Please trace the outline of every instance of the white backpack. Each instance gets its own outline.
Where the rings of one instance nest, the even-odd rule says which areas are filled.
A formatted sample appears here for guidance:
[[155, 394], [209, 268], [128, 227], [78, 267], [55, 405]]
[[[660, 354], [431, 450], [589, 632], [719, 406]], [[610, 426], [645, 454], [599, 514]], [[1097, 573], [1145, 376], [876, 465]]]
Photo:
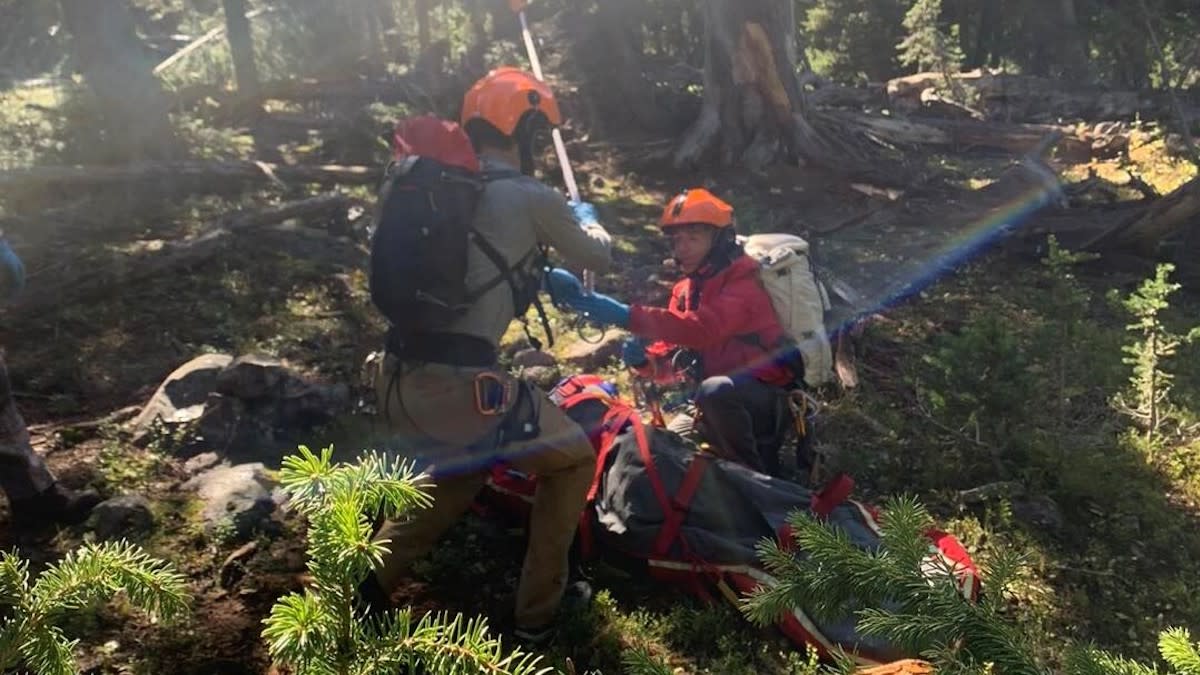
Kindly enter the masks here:
[[738, 237], [748, 255], [757, 260], [760, 266], [760, 276], [783, 328], [797, 344], [803, 359], [806, 385], [815, 387], [833, 380], [833, 356], [824, 321], [826, 312], [832, 307], [825, 286], [816, 278], [809, 260], [809, 244], [799, 236], [783, 233], [771, 233]]

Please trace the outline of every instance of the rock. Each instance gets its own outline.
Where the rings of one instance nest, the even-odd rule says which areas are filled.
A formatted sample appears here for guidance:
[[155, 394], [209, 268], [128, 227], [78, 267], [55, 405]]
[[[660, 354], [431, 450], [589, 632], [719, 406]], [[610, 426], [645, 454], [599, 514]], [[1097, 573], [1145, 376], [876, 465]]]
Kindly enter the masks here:
[[135, 532], [144, 532], [152, 529], [154, 525], [154, 518], [149, 500], [140, 495], [123, 495], [106, 500], [95, 506], [88, 520], [88, 528], [94, 531], [100, 539], [105, 540], [126, 537]]
[[540, 350], [530, 349], [524, 349], [514, 355], [512, 361], [512, 367], [517, 368], [546, 367], [552, 367], [557, 365], [557, 360], [553, 355]]
[[553, 389], [562, 378], [562, 371], [556, 366], [533, 366], [525, 369], [522, 373], [522, 377], [540, 389], [547, 392]]
[[501, 357], [509, 359], [514, 358], [516, 354], [524, 350], [532, 349], [532, 345], [527, 337], [523, 335], [511, 342], [500, 345], [498, 352]]
[[193, 476], [220, 463], [222, 459], [214, 452], [205, 452], [191, 458], [185, 462], [183, 468], [186, 475]]
[[1064, 524], [1064, 520], [1059, 507], [1055, 501], [1049, 497], [1043, 495], [1013, 502], [1012, 508], [1014, 516], [1023, 521], [1041, 528], [1053, 531], [1061, 530]]
[[134, 443], [141, 444], [148, 440], [155, 420], [159, 419], [168, 424], [181, 424], [197, 420], [203, 412], [206, 399], [214, 387], [221, 371], [233, 361], [233, 357], [225, 354], [206, 354], [195, 358], [180, 366], [166, 378], [138, 416], [130, 423], [134, 434]]
[[[205, 452], [213, 452], [236, 463], [262, 461], [274, 464], [283, 453], [293, 451], [298, 444], [312, 440], [313, 430], [334, 420], [351, 407], [351, 390], [346, 384], [330, 385], [312, 382], [277, 359], [260, 355], [245, 355], [234, 358], [227, 355], [208, 355], [185, 364], [168, 378], [141, 416], [142, 438], [148, 437], [152, 419], [164, 417], [174, 421], [195, 421], [194, 434], [173, 451], [185, 457]], [[210, 458], [197, 461], [192, 470], [198, 471], [217, 463]], [[181, 411], [174, 407], [185, 403], [187, 407]]]
[[242, 355], [233, 360], [218, 375], [214, 389], [216, 393], [247, 401], [262, 399], [278, 395], [285, 386], [285, 380], [295, 378], [280, 360], [265, 355]]
[[257, 529], [263, 529], [276, 506], [271, 494], [274, 483], [267, 474], [263, 463], [249, 463], [232, 466], [224, 465], [209, 469], [184, 483], [183, 488], [195, 492], [204, 505], [202, 513], [206, 529], [210, 534], [226, 528], [232, 528], [232, 537], [243, 539]]
[[590, 372], [598, 370], [609, 364], [612, 359], [620, 357], [622, 345], [628, 334], [622, 331], [608, 330], [598, 343], [591, 343], [581, 340], [571, 346], [563, 356], [563, 361], [568, 364], [585, 372]]

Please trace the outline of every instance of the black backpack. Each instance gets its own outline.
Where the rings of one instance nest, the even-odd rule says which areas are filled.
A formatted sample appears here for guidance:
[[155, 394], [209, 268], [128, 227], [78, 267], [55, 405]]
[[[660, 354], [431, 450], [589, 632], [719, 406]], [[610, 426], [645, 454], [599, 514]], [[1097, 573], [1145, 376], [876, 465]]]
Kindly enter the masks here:
[[[401, 337], [441, 331], [486, 293], [503, 282], [511, 285], [517, 317], [523, 316], [530, 304], [536, 304], [540, 277], [516, 273], [527, 266], [530, 258], [510, 262], [471, 226], [481, 194], [489, 181], [521, 177], [518, 171], [483, 172], [464, 132], [455, 124], [427, 116], [407, 121], [397, 128], [396, 137], [400, 158], [389, 166], [379, 192], [371, 243], [369, 285], [372, 302], [390, 322], [393, 331]], [[469, 245], [476, 245], [498, 267], [496, 276], [480, 288], [468, 289], [466, 280]], [[544, 249], [534, 252], [545, 256]]]

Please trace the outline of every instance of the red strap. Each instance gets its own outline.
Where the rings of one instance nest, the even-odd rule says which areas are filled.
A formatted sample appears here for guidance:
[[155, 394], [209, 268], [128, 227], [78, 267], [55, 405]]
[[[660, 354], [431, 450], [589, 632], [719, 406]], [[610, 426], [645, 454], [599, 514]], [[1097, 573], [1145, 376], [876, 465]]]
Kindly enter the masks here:
[[567, 396], [558, 406], [564, 410], [567, 410], [582, 402], [589, 400], [600, 400], [601, 396], [594, 392], [584, 390], [577, 393]]
[[612, 408], [607, 412], [603, 421], [604, 429], [600, 438], [600, 448], [598, 453], [591, 485], [587, 497], [589, 502], [595, 498], [608, 456], [611, 452], [616, 438], [628, 420], [636, 419], [636, 411], [630, 408]]
[[821, 491], [812, 495], [810, 508], [818, 517], [826, 518], [839, 505], [847, 499], [853, 490], [854, 482], [847, 474], [842, 473], [833, 478]]
[[631, 415], [630, 420], [638, 447], [640, 456], [643, 462], [645, 472], [651, 483], [652, 488], [664, 512], [669, 512], [671, 508], [671, 503], [657, 470], [650, 450], [644, 423], [637, 415]]
[[[627, 421], [631, 419], [637, 419], [636, 412], [633, 408], [623, 407], [609, 408], [603, 421], [604, 429], [600, 438], [599, 449], [596, 460], [593, 477], [587, 496], [587, 505], [592, 505], [598, 490], [600, 481], [616, 438]], [[593, 542], [591, 528], [590, 508], [585, 508], [581, 514], [579, 528], [581, 540], [581, 553], [584, 558], [590, 558], [593, 550]]]
[[779, 546], [781, 550], [790, 552], [795, 550], [795, 532], [790, 523], [785, 522], [777, 531], [777, 535]]
[[678, 534], [689, 508], [690, 502], [696, 493], [705, 469], [709, 462], [706, 456], [695, 452], [691, 463], [680, 484], [679, 489], [669, 508], [665, 509], [665, 518], [654, 545], [654, 554], [658, 557], [665, 555]]

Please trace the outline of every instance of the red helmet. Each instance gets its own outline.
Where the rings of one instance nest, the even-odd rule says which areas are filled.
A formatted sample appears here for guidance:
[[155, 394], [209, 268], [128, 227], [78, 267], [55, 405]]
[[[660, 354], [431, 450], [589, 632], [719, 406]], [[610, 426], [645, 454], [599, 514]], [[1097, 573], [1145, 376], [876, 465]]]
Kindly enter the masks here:
[[556, 99], [547, 85], [526, 72], [511, 66], [503, 66], [495, 69], [479, 80], [466, 92], [463, 102], [461, 120], [464, 127], [472, 120], [480, 119], [489, 123], [506, 136], [513, 136], [527, 115], [541, 115], [550, 125], [557, 126], [563, 122]]
[[695, 224], [705, 224], [721, 229], [727, 228], [733, 225], [733, 208], [703, 188], [694, 188], [683, 192], [674, 197], [666, 206], [660, 220], [660, 228], [665, 229], [672, 227]]

